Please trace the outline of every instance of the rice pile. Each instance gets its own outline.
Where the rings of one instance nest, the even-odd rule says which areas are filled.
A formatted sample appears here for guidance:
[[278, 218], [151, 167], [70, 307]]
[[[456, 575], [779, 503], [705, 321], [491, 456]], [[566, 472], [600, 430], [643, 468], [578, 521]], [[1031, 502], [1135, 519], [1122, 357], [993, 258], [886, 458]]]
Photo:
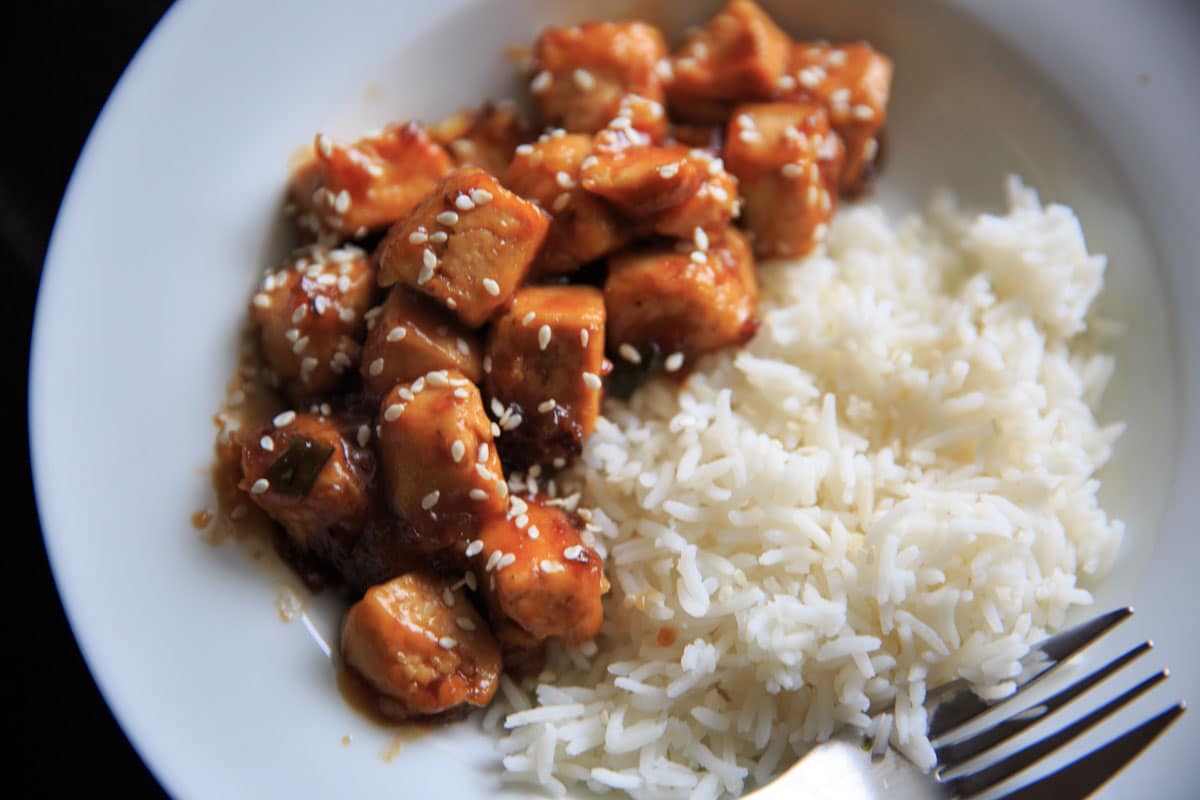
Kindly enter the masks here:
[[965, 217], [947, 194], [936, 198], [925, 215], [893, 223], [875, 206], [841, 211], [824, 254], [760, 267], [764, 325], [749, 346], [706, 359], [682, 388], [665, 380], [646, 386], [627, 404], [610, 401], [578, 472], [614, 585], [599, 646], [555, 653], [531, 696], [505, 678], [502, 698], [484, 722], [508, 730], [501, 747], [508, 776], [562, 794], [567, 786], [622, 790], [634, 798], [715, 798], [766, 781], [838, 725], [852, 726], [929, 767], [933, 759], [923, 704], [927, 688], [964, 676], [990, 697], [1008, 694], [1029, 646], [1060, 625], [1071, 608], [1092, 602], [1085, 585], [1110, 571], [1124, 530], [1098, 506], [1096, 477], [1124, 426], [1099, 426], [1092, 412], [1113, 369], [1111, 357], [1087, 349], [1087, 309], [1102, 287], [1105, 259], [1088, 253], [1078, 221], [1070, 208], [1041, 205], [1036, 194], [1012, 179], [1008, 214]]

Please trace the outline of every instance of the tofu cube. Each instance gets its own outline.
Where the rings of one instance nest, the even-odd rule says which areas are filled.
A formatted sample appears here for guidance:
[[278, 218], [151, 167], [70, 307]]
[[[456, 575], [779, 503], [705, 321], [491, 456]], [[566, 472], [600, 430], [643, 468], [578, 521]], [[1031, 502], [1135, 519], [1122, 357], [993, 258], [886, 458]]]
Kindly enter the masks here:
[[688, 37], [671, 58], [671, 77], [665, 86], [671, 110], [685, 119], [700, 122], [725, 122], [730, 106], [737, 103], [771, 98], [787, 65], [791, 40], [753, 0], [731, 0], [718, 15]]
[[[556, 636], [571, 644], [577, 644], [595, 637], [603, 620], [602, 597], [608, 587], [603, 574], [601, 558], [592, 549], [583, 545], [575, 522], [565, 511], [532, 498], [514, 497], [508, 516], [494, 518], [481, 528], [479, 538], [483, 548], [471, 559], [481, 590], [492, 616], [513, 622], [534, 641]], [[509, 635], [505, 637], [527, 647], [530, 642]]]
[[644, 22], [629, 21], [625, 22], [593, 22], [567, 27], [553, 27], [545, 29], [534, 45], [534, 66], [530, 88], [547, 123], [573, 132], [592, 133], [604, 127], [617, 115], [623, 98], [631, 94], [659, 103], [664, 99], [659, 64], [667, 58], [666, 44], [658, 29]]
[[780, 99], [822, 104], [828, 111], [832, 126], [845, 144], [845, 163], [840, 176], [840, 188], [844, 193], [855, 195], [865, 190], [876, 170], [879, 151], [879, 134], [885, 123], [893, 69], [891, 59], [864, 43], [833, 45], [822, 43], [798, 43], [791, 49], [788, 70], [779, 93]]
[[659, 245], [620, 254], [609, 259], [609, 272], [603, 291], [608, 320], [608, 348], [613, 357], [638, 364], [654, 350], [666, 355], [669, 368], [677, 369], [692, 357], [727, 346], [742, 344], [752, 336], [757, 327], [756, 314], [758, 295], [752, 252], [745, 236], [735, 228], [727, 228], [720, 238], [705, 237], [703, 250], [695, 242], [678, 247]]
[[529, 286], [518, 292], [510, 309], [492, 325], [486, 344], [485, 381], [489, 397], [511, 412], [501, 419], [502, 434], [498, 442], [506, 462], [520, 467], [573, 457], [581, 451], [583, 440], [592, 432], [599, 413], [602, 396], [601, 377], [604, 372], [605, 308], [602, 294], [591, 286]]
[[536, 202], [552, 216], [549, 232], [532, 270], [532, 276], [537, 277], [572, 272], [582, 265], [618, 250], [630, 241], [632, 233], [630, 225], [608, 202], [583, 190], [579, 184], [581, 164], [592, 154], [592, 138], [582, 134], [555, 134], [542, 136], [538, 141], [519, 148], [504, 178], [505, 185], [515, 193]]
[[738, 182], [725, 168], [722, 160], [705, 149], [694, 148], [689, 150], [686, 159], [689, 164], [694, 164], [701, 177], [695, 192], [678, 205], [661, 211], [653, 217], [652, 226], [655, 233], [678, 238], [692, 239], [697, 228], [710, 232], [718, 232], [739, 215], [741, 207]]
[[375, 692], [380, 713], [396, 720], [442, 713], [464, 705], [482, 707], [489, 704], [498, 687], [502, 665], [500, 647], [464, 590], [454, 588], [450, 579], [423, 572], [412, 572], [369, 589], [347, 612], [343, 620], [340, 645], [342, 658]]
[[480, 327], [510, 302], [513, 292], [524, 279], [548, 232], [550, 217], [532, 203], [503, 188], [495, 178], [479, 168], [461, 168], [454, 171], [403, 220], [392, 227], [377, 249], [380, 286], [400, 283], [429, 296], [451, 310], [469, 327]]
[[336, 389], [359, 358], [364, 326], [364, 317], [375, 297], [375, 270], [366, 253], [352, 244], [335, 249], [314, 245], [294, 252], [280, 268], [268, 272], [251, 301], [251, 318], [257, 327], [261, 351], [278, 384], [293, 401]]
[[289, 196], [297, 212], [296, 223], [302, 235], [323, 241], [337, 241], [363, 237], [372, 232], [381, 230], [407, 215], [441, 180], [454, 165], [446, 152], [418, 123], [392, 124], [348, 144], [334, 141], [324, 134], [316, 135], [312, 158], [297, 170], [289, 186]]
[[385, 396], [379, 407], [377, 447], [387, 499], [393, 512], [404, 518], [425, 541], [428, 549], [460, 545], [475, 535], [480, 519], [504, 511], [507, 505], [507, 489], [492, 434], [492, 429], [477, 387], [459, 371], [432, 372], [410, 383], [397, 385]]
[[464, 108], [430, 127], [430, 134], [448, 150], [457, 167], [471, 166], [478, 167], [496, 176], [502, 176], [509, 165], [515, 149], [520, 145], [533, 139], [535, 134], [519, 111], [510, 103], [495, 104], [488, 102], [477, 108]]
[[365, 391], [380, 397], [398, 383], [408, 383], [427, 373], [440, 370], [456, 370], [476, 384], [481, 378], [481, 346], [475, 333], [463, 327], [455, 316], [423, 296], [414, 293], [402, 286], [394, 286], [372, 321], [364, 344], [360, 371]]
[[706, 175], [704, 169], [689, 156], [690, 150], [680, 145], [651, 145], [644, 139], [623, 140], [619, 137], [609, 136], [607, 131], [598, 137], [593, 157], [581, 168], [581, 184], [585, 190], [606, 200], [634, 219], [644, 219], [665, 210], [679, 206], [695, 195]]
[[739, 106], [730, 123], [725, 146], [725, 163], [738, 177], [744, 202], [743, 221], [752, 233], [755, 252], [761, 257], [797, 257], [805, 254], [823, 239], [836, 206], [838, 183], [843, 161], [842, 142], [831, 129], [826, 111], [821, 105], [777, 102]]

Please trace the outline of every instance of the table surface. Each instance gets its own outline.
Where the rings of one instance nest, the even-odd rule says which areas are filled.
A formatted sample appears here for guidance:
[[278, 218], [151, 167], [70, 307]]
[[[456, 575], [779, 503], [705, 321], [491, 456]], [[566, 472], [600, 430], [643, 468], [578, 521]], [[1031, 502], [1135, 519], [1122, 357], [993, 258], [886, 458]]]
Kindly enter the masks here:
[[[54, 218], [73, 167], [95, 118], [128, 61], [169, 5], [169, 0], [49, 0], [26, 7], [4, 53], [11, 110], [2, 134], [8, 158], [0, 160], [0, 262], [6, 266], [0, 310], [6, 359], [17, 375], [28, 375], [29, 341], [37, 285]], [[131, 798], [166, 796], [119, 729], [91, 678], [62, 611], [40, 535], [27, 452], [9, 479], [10, 503], [18, 513], [8, 535], [18, 542], [18, 552], [7, 563], [16, 570], [15, 589], [17, 632], [9, 651], [17, 655], [16, 724], [9, 728], [16, 733], [17, 751], [7, 762], [19, 768], [18, 786], [37, 787], [36, 796], [59, 796], [76, 789], [81, 779], [105, 795], [114, 789]], [[20, 388], [21, 419], [26, 420], [27, 392]], [[27, 425], [22, 434], [22, 446], [28, 446]]]

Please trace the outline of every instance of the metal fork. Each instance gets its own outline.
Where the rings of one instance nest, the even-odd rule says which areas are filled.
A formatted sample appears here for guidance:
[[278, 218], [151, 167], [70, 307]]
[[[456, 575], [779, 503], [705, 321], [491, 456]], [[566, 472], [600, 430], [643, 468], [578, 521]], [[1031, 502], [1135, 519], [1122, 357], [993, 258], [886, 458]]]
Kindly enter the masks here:
[[[772, 783], [746, 796], [755, 800], [772, 800], [806, 796], [826, 798], [887, 798], [891, 800], [949, 799], [962, 800], [975, 797], [1041, 761], [1168, 677], [1167, 669], [1161, 670], [1060, 730], [986, 766], [960, 768], [1038, 723], [1151, 649], [1153, 643], [1145, 641], [1071, 684], [974, 733], [967, 732], [995, 707], [1009, 704], [1050, 678], [1052, 673], [1086, 647], [1132, 615], [1132, 608], [1121, 608], [1082, 623], [1044, 640], [1025, 657], [1016, 693], [1000, 700], [986, 701], [974, 694], [966, 682], [958, 679], [930, 692], [926, 706], [932, 709], [929, 734], [938, 760], [932, 775], [924, 773], [899, 754], [873, 759], [862, 737], [843, 733], [812, 749], [799, 762]], [[1089, 796], [1119, 772], [1180, 717], [1186, 707], [1181, 701], [1061, 769], [1004, 795], [1004, 800], [1071, 800]]]

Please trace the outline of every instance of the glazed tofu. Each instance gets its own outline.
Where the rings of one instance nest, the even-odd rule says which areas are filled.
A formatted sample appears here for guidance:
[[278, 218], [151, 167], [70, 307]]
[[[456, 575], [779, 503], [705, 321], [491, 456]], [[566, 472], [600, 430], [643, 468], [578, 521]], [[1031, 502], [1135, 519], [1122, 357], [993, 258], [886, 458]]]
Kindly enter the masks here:
[[307, 551], [313, 538], [329, 530], [355, 531], [364, 523], [369, 507], [368, 480], [372, 468], [369, 454], [344, 437], [337, 422], [325, 416], [284, 411], [266, 424], [241, 439], [241, 478], [237, 487], [247, 493], [252, 501], [283, 527], [298, 550]]
[[371, 306], [375, 293], [374, 269], [366, 253], [352, 244], [334, 249], [315, 245], [296, 251], [280, 268], [268, 272], [251, 302], [251, 317], [257, 328], [262, 354], [274, 377], [289, 396], [296, 399], [333, 390], [359, 358], [364, 327], [364, 315]]
[[836, 205], [838, 183], [843, 157], [842, 143], [830, 127], [828, 116], [821, 105], [778, 102], [740, 106], [731, 120], [726, 138], [725, 163], [738, 177], [744, 201], [743, 221], [752, 233], [755, 251], [761, 258], [803, 256], [823, 239]]
[[422, 127], [412, 122], [390, 125], [348, 144], [336, 142], [323, 133], [316, 136], [313, 157], [295, 173], [288, 192], [297, 212], [296, 223], [302, 234], [324, 241], [363, 237], [372, 232], [381, 230], [407, 215], [438, 183], [453, 166], [450, 156]]
[[735, 103], [771, 99], [787, 66], [791, 40], [758, 5], [750, 0], [731, 0], [718, 15], [688, 37], [671, 58], [671, 77], [667, 84], [666, 91], [672, 111], [686, 119], [701, 122], [725, 122], [729, 108]]
[[406, 219], [392, 227], [377, 249], [380, 285], [388, 286], [399, 283], [431, 297], [449, 309], [468, 327], [479, 327], [509, 303], [513, 293], [525, 277], [546, 236], [551, 218], [534, 204], [505, 189], [494, 177], [477, 168], [460, 168], [451, 173]]
[[637, 364], [656, 350], [665, 355], [668, 369], [677, 369], [696, 355], [747, 341], [756, 329], [757, 286], [752, 253], [745, 235], [733, 228], [727, 228], [719, 239], [701, 233], [693, 243], [677, 247], [662, 245], [620, 254], [609, 260], [610, 269], [604, 288], [608, 330], [608, 347], [614, 357]]
[[520, 113], [511, 103], [488, 103], [474, 109], [462, 109], [430, 127], [430, 134], [450, 152], [456, 166], [471, 166], [478, 167], [496, 176], [503, 175], [510, 163], [515, 149], [520, 145], [533, 139], [534, 133]]
[[625, 96], [633, 94], [658, 103], [664, 99], [658, 64], [668, 56], [662, 34], [653, 26], [637, 21], [623, 22], [591, 22], [576, 26], [546, 28], [534, 46], [534, 67], [530, 88], [546, 122], [572, 132], [591, 133], [603, 128], [617, 113]]
[[395, 386], [380, 403], [377, 447], [387, 499], [393, 512], [408, 521], [423, 541], [417, 544], [429, 550], [458, 545], [474, 535], [481, 518], [505, 511], [508, 492], [493, 439], [492, 426], [475, 385], [458, 371], [440, 371], [427, 374], [410, 383]]
[[556, 133], [540, 137], [537, 142], [519, 147], [504, 178], [505, 185], [514, 192], [537, 203], [553, 217], [544, 245], [532, 267], [532, 276], [537, 277], [572, 272], [582, 265], [622, 248], [631, 238], [630, 226], [609, 203], [584, 191], [579, 185], [581, 165], [592, 153], [592, 139], [588, 135]]
[[[604, 372], [605, 308], [602, 294], [591, 286], [529, 286], [518, 292], [509, 311], [493, 324], [487, 340], [484, 366], [487, 391], [491, 400], [511, 412], [501, 423], [504, 432], [498, 442], [506, 462], [520, 467], [569, 458], [580, 453], [584, 439], [593, 431], [602, 398], [601, 377]], [[511, 425], [514, 415], [519, 415], [519, 425]]]
[[[471, 543], [472, 559], [482, 593], [493, 616], [499, 616], [514, 623], [534, 640], [558, 636], [572, 645], [592, 638], [598, 632], [603, 619], [602, 596], [607, 589], [599, 556], [581, 542], [579, 530], [565, 511], [533, 499], [514, 497], [509, 515], [490, 520], [480, 531], [477, 545]], [[517, 644], [528, 646], [518, 637], [507, 636]]]
[[439, 370], [456, 370], [476, 384], [481, 378], [481, 347], [475, 333], [462, 326], [454, 315], [432, 301], [401, 286], [395, 286], [391, 291], [377, 314], [373, 315], [362, 352], [361, 371], [364, 391], [380, 397], [398, 383], [408, 383], [427, 373]]
[[465, 705], [481, 707], [489, 703], [497, 690], [502, 663], [499, 645], [466, 594], [447, 579], [415, 571], [372, 588], [346, 612], [342, 626], [340, 650], [344, 663], [357, 672], [378, 695], [379, 709], [385, 716], [396, 719], [437, 714]]
[[704, 179], [705, 172], [695, 159], [689, 157], [690, 149], [679, 145], [659, 146], [641, 143], [645, 139], [611, 144], [618, 137], [598, 136], [595, 152], [581, 170], [581, 184], [585, 190], [606, 200], [631, 217], [642, 219], [682, 204], [695, 195]]
[[738, 182], [725, 168], [722, 160], [706, 150], [695, 148], [689, 150], [686, 159], [689, 164], [694, 164], [701, 177], [696, 191], [678, 205], [661, 211], [653, 217], [652, 226], [655, 233], [685, 239], [692, 239], [696, 227], [711, 232], [717, 232], [727, 226], [739, 215], [741, 207]]
[[780, 97], [784, 99], [820, 103], [827, 109], [833, 127], [845, 144], [845, 162], [840, 178], [840, 190], [849, 194], [861, 193], [873, 176], [879, 151], [879, 134], [885, 122], [893, 68], [891, 60], [865, 43], [841, 45], [814, 43], [799, 43], [792, 47], [787, 75], [782, 79]]

